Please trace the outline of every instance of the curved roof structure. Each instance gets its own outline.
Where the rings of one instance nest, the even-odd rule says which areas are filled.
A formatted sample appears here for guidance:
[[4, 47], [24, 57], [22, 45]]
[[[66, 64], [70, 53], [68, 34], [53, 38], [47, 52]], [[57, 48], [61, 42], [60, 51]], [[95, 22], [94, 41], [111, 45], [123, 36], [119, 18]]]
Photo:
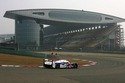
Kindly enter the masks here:
[[18, 17], [24, 17], [38, 20], [43, 23], [46, 24], [61, 23], [70, 23], [75, 24], [73, 23], [78, 24], [100, 24], [115, 23], [124, 22], [125, 20], [125, 19], [113, 16], [100, 13], [93, 12], [80, 10], [76, 10], [60, 9], [29, 9], [25, 10], [19, 10], [7, 11], [4, 16], [5, 17], [13, 19], [16, 19]]

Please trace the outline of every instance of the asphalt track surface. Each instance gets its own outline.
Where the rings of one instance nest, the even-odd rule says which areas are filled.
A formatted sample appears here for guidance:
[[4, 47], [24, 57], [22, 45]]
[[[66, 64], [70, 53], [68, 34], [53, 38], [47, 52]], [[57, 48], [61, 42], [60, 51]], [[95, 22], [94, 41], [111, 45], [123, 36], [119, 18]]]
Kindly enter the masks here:
[[98, 62], [97, 63], [95, 66], [85, 67], [81, 67], [77, 69], [53, 69], [35, 68], [14, 68], [4, 67], [0, 67], [0, 83], [125, 83], [125, 54], [111, 54], [93, 53], [85, 53], [65, 52], [66, 53], [61, 53], [59, 54], [64, 54], [68, 56], [59, 56], [63, 57], [63, 58], [71, 55], [74, 58], [81, 59], [85, 59], [90, 60]]

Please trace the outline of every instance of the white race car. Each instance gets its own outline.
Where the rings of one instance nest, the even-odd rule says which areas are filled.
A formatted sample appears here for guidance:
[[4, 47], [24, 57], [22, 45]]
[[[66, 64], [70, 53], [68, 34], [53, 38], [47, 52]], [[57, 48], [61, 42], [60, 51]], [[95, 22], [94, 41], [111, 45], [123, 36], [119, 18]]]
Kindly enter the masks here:
[[49, 68], [60, 69], [67, 69], [78, 68], [78, 64], [76, 63], [71, 63], [70, 61], [62, 59], [60, 60], [52, 60], [44, 59], [43, 65], [45, 68]]

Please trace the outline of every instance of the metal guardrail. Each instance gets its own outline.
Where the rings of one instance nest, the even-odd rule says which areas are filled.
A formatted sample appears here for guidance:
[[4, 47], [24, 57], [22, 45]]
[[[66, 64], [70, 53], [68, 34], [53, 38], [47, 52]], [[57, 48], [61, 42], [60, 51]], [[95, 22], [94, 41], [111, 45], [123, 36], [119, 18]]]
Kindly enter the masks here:
[[40, 53], [36, 53], [31, 51], [26, 51], [22, 50], [18, 51], [16, 50], [12, 50], [0, 49], [0, 53], [9, 54], [13, 55], [26, 56], [30, 57], [43, 58], [51, 58], [51, 55], [47, 54]]

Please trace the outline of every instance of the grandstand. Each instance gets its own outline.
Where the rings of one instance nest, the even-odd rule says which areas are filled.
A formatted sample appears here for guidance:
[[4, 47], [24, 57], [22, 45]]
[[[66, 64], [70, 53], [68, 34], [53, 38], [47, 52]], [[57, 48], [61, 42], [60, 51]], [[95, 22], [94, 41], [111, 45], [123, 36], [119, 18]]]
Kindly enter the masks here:
[[[116, 40], [116, 39], [121, 36], [116, 36], [115, 34], [120, 30], [118, 29], [122, 29], [119, 25], [115, 24], [108, 24], [110, 25], [106, 25], [95, 27], [87, 28], [83, 28], [76, 30], [70, 31], [59, 33], [48, 35], [50, 36], [45, 35], [44, 38], [44, 49], [48, 50], [52, 49], [51, 50], [55, 48], [55, 47], [58, 48], [63, 48], [63, 50], [72, 50], [77, 51], [81, 49], [86, 50], [107, 50], [105, 51], [114, 50], [121, 48], [121, 45], [123, 45], [122, 41], [118, 42], [120, 41]], [[110, 36], [114, 35], [113, 36], [115, 36], [110, 38]], [[122, 33], [118, 34], [121, 35], [121, 34]], [[121, 39], [120, 37], [119, 39]]]
[[[124, 22], [125, 20], [125, 19], [114, 16], [109, 15], [105, 14], [87, 11], [79, 10], [58, 9], [57, 9], [28, 9], [24, 10], [17, 10], [7, 11], [4, 16], [5, 17], [10, 18], [15, 20], [15, 43], [17, 44], [18, 48], [18, 49], [33, 50], [52, 50], [57, 49], [55, 50], [75, 51], [79, 51], [80, 50], [85, 51], [92, 50], [90, 51], [97, 50], [108, 50], [108, 51], [112, 50], [116, 50], [122, 48], [124, 39], [123, 32], [123, 28], [117, 23]], [[44, 26], [44, 25], [49, 25], [45, 27]]]

